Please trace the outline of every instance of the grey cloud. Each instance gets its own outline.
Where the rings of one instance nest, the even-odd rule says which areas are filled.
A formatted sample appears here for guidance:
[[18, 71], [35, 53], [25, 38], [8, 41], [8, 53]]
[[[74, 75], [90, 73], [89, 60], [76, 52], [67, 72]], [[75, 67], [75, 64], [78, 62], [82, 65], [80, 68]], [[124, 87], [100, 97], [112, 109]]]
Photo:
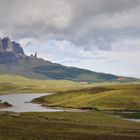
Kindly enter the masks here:
[[135, 36], [140, 37], [140, 32], [137, 31], [140, 29], [140, 20], [139, 16], [140, 10], [140, 0], [23, 0], [0, 0], [0, 34], [5, 35], [12, 36], [13, 39], [19, 40], [27, 38], [33, 38], [37, 40], [46, 39], [66, 40], [71, 42], [77, 46], [82, 47], [86, 50], [102, 49], [109, 51], [112, 47], [112, 43], [116, 42], [120, 38], [134, 38]]

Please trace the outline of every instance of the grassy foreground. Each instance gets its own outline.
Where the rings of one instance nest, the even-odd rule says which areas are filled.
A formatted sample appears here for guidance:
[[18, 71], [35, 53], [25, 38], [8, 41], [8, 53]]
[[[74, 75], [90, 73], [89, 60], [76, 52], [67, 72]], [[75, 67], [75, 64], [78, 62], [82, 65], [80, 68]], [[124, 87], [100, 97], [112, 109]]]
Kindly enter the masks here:
[[42, 103], [44, 105], [53, 107], [60, 106], [58, 107], [71, 108], [79, 108], [86, 109], [86, 108], [98, 110], [111, 111], [140, 111], [140, 84], [127, 84], [125, 85], [110, 85], [93, 87], [87, 88], [80, 90], [76, 90], [61, 92], [59, 94], [55, 94], [39, 98], [34, 100], [34, 101]]
[[79, 112], [75, 113], [69, 112], [47, 113], [22, 113], [18, 115], [19, 114], [9, 113], [1, 113], [0, 116], [0, 140], [86, 140], [84, 139], [91, 140], [139, 140], [140, 138], [140, 123], [131, 122], [118, 119], [104, 113], [98, 112], [84, 112], [86, 113]]

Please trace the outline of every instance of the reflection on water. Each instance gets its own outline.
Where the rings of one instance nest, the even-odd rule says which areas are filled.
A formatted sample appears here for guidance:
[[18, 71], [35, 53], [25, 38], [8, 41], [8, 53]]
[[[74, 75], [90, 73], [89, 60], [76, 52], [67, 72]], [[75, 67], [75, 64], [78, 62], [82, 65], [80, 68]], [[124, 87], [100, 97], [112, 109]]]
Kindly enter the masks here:
[[11, 104], [12, 105], [14, 106], [12, 107], [1, 109], [0, 110], [1, 111], [6, 111], [21, 112], [53, 112], [64, 111], [60, 109], [55, 109], [43, 107], [39, 104], [38, 104], [33, 103], [29, 102], [36, 98], [43, 96], [49, 95], [52, 93], [33, 93], [31, 94], [18, 94], [4, 95], [0, 95], [0, 100], [2, 100], [2, 102], [6, 102], [5, 101]]

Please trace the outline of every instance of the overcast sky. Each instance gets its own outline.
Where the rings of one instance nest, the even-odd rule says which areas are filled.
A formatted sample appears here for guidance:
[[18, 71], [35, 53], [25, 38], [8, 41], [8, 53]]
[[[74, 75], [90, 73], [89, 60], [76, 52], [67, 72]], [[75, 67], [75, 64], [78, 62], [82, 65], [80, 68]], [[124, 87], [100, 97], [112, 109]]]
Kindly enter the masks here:
[[130, 76], [140, 77], [140, 0], [0, 0], [0, 37], [9, 36], [14, 40], [21, 43], [25, 50], [27, 54], [38, 52], [38, 56], [51, 61], [63, 64], [70, 66], [75, 66], [96, 71], [116, 74]]

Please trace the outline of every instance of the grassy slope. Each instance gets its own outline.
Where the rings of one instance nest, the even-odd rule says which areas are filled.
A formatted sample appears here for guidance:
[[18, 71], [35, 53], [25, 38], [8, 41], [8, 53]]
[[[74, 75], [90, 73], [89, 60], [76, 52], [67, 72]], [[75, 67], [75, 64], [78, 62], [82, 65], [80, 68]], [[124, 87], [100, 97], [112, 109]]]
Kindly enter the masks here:
[[44, 75], [50, 78], [51, 79], [62, 79], [76, 81], [83, 81], [92, 83], [92, 82], [96, 83], [111, 82], [130, 82], [139, 81], [139, 79], [127, 77], [124, 77], [120, 80], [119, 81], [120, 77], [115, 75], [104, 73], [96, 72], [84, 69], [82, 69], [74, 67], [67, 67], [59, 64], [51, 63], [51, 65], [47, 66], [41, 66], [33, 68], [34, 72], [40, 74]]
[[71, 89], [77, 89], [84, 88], [85, 86], [85, 85], [78, 83], [70, 81], [62, 80], [42, 80], [28, 79], [21, 76], [16, 76], [4, 75], [0, 75], [0, 94], [19, 93], [23, 93], [25, 92], [30, 93], [34, 92], [35, 93], [48, 92], [52, 92], [65, 91]]
[[[60, 94], [57, 94], [37, 99], [37, 101], [43, 102], [43, 104], [49, 103], [46, 105], [53, 106], [71, 107], [74, 108], [96, 108], [100, 110], [140, 110], [140, 84], [137, 83], [133, 84], [119, 85], [121, 84], [115, 85], [108, 85], [108, 83], [107, 82], [105, 86], [100, 86], [97, 84], [88, 84], [86, 85], [74, 82], [63, 80], [37, 80], [29, 79], [19, 76], [0, 75], [0, 94], [19, 93], [25, 93], [23, 92], [30, 93], [49, 92], [53, 92], [57, 93], [58, 92]], [[114, 84], [116, 83], [111, 83]]]
[[65, 91], [80, 89], [82, 89], [86, 87], [91, 87], [100, 85], [117, 84], [114, 82], [103, 83], [89, 84], [84, 84], [71, 81], [65, 80], [42, 80], [30, 79], [20, 76], [14, 75], [10, 75], [2, 74], [4, 75], [0, 75], [0, 94], [18, 93], [22, 93], [26, 92], [30, 93], [35, 92], [35, 93], [50, 92], [56, 92], [54, 93]]
[[18, 116], [14, 115], [13, 113], [9, 114], [4, 114], [0, 116], [0, 140], [54, 140], [86, 140], [84, 139], [93, 140], [139, 140], [140, 138], [140, 123], [131, 122], [127, 121], [120, 120], [109, 115], [99, 112], [87, 112], [83, 113], [77, 112], [78, 113], [66, 112], [59, 112], [55, 113], [23, 113]]
[[[45, 66], [41, 66], [34, 68], [34, 72], [44, 75], [52, 79], [63, 79], [75, 81], [80, 81], [97, 82], [114, 81], [118, 81], [118, 76], [117, 76], [110, 74], [100, 73], [87, 70], [73, 67], [68, 67], [61, 65], [53, 63], [51, 64], [53, 65]], [[136, 79], [132, 78], [125, 78], [127, 79], [123, 81], [126, 81], [128, 80], [132, 81], [136, 81]]]
[[69, 107], [76, 108], [95, 108], [101, 110], [140, 110], [140, 84], [132, 84], [130, 85], [110, 85], [94, 87], [90, 88], [92, 87], [82, 90], [78, 90], [66, 92], [61, 92], [58, 94], [56, 94], [40, 98], [35, 100], [36, 101], [42, 102], [44, 105], [53, 106]]

